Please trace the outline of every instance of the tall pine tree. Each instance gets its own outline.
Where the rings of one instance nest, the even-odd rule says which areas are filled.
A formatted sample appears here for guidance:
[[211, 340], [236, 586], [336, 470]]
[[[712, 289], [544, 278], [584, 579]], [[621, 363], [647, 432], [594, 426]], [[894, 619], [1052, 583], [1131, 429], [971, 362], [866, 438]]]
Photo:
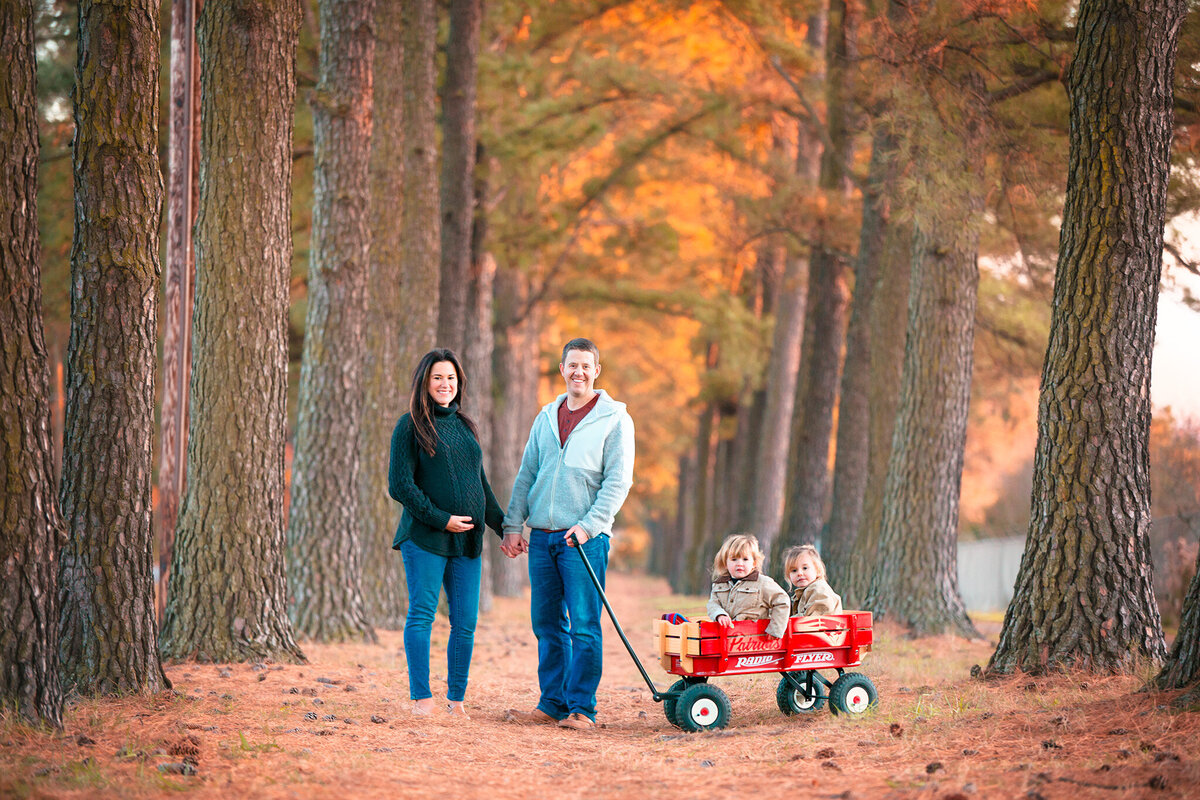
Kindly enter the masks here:
[[204, 4], [197, 30], [202, 83], [200, 198], [195, 240], [197, 267], [186, 491], [177, 528], [161, 642], [164, 657], [210, 661], [304, 661], [286, 613], [284, 463], [287, 434], [287, 319], [291, 254], [291, 181], [296, 52], [300, 18], [298, 0], [258, 0], [240, 7], [214, 2]]
[[323, 0], [319, 3], [321, 30], [319, 85], [313, 94], [315, 170], [312, 238], [288, 539], [289, 612], [298, 631], [319, 641], [374, 640], [375, 634], [364, 611], [361, 588], [362, 558], [358, 520], [359, 438], [363, 404], [362, 365], [370, 236], [369, 213], [369, 169], [372, 120], [373, 0]]
[[[65, 681], [77, 692], [105, 694], [156, 691], [171, 685], [160, 667], [153, 570], [152, 485], [158, 302], [160, 281], [159, 230], [163, 193], [158, 154], [160, 32], [158, 0], [115, 5], [82, 0], [79, 5], [74, 144], [75, 232], [72, 253], [72, 300], [61, 504], [69, 535], [60, 566], [61, 619], [60, 664]], [[121, 69], [108, 69], [120, 53]]]
[[63, 697], [58, 672], [57, 553], [64, 540], [64, 527], [55, 501], [48, 391], [49, 378], [43, 326], [37, 193], [39, 147], [34, 34], [35, 4], [30, 0], [0, 3], [0, 49], [9, 61], [0, 74], [0, 329], [4, 344], [0, 349], [0, 463], [4, 464], [6, 476], [0, 496], [0, 610], [5, 624], [0, 625], [0, 703], [13, 707], [24, 720], [61, 727]]
[[1037, 671], [1063, 665], [1104, 671], [1132, 669], [1140, 660], [1162, 660], [1165, 650], [1158, 608], [1153, 593], [1149, 539], [1151, 521], [1149, 472], [1150, 374], [1161, 264], [1173, 115], [1172, 87], [1180, 29], [1188, 9], [1186, 0], [1148, 0], [1135, 11], [1119, 0], [1084, 0], [1078, 12], [1075, 55], [1069, 70], [1070, 154], [1049, 340], [1041, 380], [1030, 528], [1014, 594], [989, 671]]

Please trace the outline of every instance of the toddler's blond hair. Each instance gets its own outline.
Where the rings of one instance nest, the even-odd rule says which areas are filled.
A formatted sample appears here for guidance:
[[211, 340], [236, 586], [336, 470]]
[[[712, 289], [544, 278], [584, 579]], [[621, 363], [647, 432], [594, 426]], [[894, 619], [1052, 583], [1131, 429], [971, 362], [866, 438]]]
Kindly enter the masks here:
[[826, 568], [824, 563], [816, 548], [812, 545], [805, 544], [794, 546], [786, 551], [784, 555], [784, 574], [785, 578], [799, 559], [801, 555], [808, 555], [812, 560], [818, 571], [818, 578], [823, 579], [827, 577]]
[[748, 534], [732, 534], [725, 539], [713, 562], [712, 579], [716, 580], [730, 576], [726, 566], [729, 559], [733, 557], [743, 557], [748, 554], [753, 557], [755, 568], [760, 571], [765, 557], [755, 536]]

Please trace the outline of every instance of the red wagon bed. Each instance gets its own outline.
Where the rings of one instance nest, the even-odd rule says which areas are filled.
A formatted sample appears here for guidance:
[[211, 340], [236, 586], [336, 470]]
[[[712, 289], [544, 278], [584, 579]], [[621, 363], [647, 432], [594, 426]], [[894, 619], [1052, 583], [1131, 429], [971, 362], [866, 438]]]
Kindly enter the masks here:
[[711, 676], [857, 667], [872, 644], [872, 616], [870, 612], [853, 611], [836, 615], [790, 618], [782, 638], [773, 639], [764, 634], [769, 620], [752, 620], [732, 623], [728, 629], [708, 620], [672, 624], [663, 619], [654, 621], [657, 648], [663, 669], [669, 673], [682, 676]]
[[[681, 676], [662, 697], [667, 720], [688, 731], [724, 727], [730, 715], [730, 702], [722, 690], [707, 683], [709, 677], [769, 673], [781, 674], [775, 695], [780, 710], [787, 715], [817, 711], [828, 701], [833, 713], [855, 715], [874, 707], [878, 694], [868, 676], [845, 670], [859, 665], [872, 645], [872, 614], [860, 610], [841, 614], [790, 618], [782, 638], [774, 639], [765, 634], [769, 619], [735, 622], [727, 628], [706, 619], [682, 623], [654, 620], [656, 646], [662, 668], [670, 674]], [[821, 670], [835, 670], [838, 676], [832, 681], [821, 674]]]

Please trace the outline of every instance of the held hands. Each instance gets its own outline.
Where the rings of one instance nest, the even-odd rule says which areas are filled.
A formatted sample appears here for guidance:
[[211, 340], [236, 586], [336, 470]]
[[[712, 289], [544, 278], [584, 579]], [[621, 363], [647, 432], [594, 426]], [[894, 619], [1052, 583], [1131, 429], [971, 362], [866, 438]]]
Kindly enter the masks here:
[[591, 537], [583, 528], [576, 524], [565, 532], [564, 537], [568, 546], [582, 545]]
[[520, 533], [513, 534], [504, 534], [500, 548], [501, 552], [509, 558], [515, 558], [520, 555], [528, 552], [528, 543]]
[[446, 532], [456, 533], [470, 531], [474, 526], [471, 517], [467, 516], [451, 515], [449, 520], [445, 528]]

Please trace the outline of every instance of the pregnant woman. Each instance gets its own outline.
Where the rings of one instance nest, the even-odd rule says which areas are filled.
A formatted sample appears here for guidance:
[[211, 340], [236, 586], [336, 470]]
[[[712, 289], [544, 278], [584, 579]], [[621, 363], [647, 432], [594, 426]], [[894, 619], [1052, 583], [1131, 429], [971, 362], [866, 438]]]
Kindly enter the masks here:
[[389, 495], [404, 507], [393, 545], [403, 556], [409, 599], [404, 639], [413, 714], [427, 715], [435, 708], [429, 683], [431, 629], [442, 587], [446, 591], [451, 629], [447, 650], [447, 712], [467, 716], [463, 703], [468, 680], [479, 601], [484, 523], [500, 536], [504, 517], [485, 475], [475, 424], [461, 412], [466, 384], [458, 358], [449, 349], [434, 349], [423, 357], [414, 371], [409, 411], [400, 418], [392, 436], [389, 475]]

